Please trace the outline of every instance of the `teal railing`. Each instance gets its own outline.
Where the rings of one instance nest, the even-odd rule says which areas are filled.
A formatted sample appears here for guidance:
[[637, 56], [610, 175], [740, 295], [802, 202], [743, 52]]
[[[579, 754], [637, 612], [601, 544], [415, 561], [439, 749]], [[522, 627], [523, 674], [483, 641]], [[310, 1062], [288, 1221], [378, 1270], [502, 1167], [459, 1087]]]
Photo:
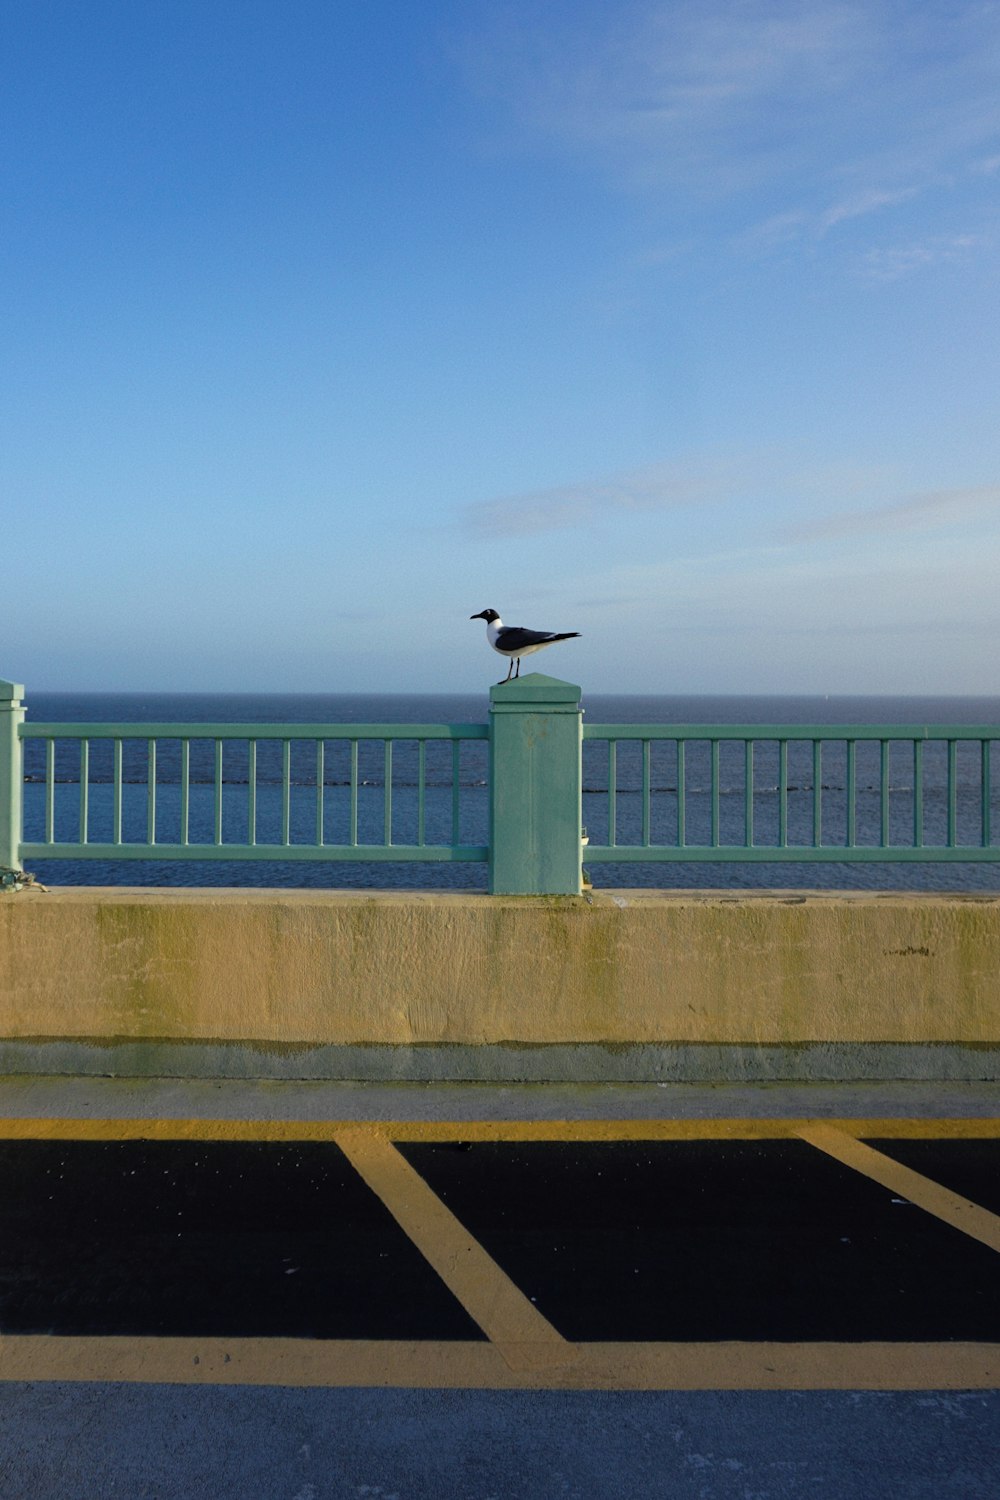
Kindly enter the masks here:
[[582, 890], [581, 862], [999, 861], [996, 756], [999, 725], [689, 725], [583, 724], [579, 688], [535, 673], [492, 690], [488, 724], [125, 724], [37, 723], [26, 720], [19, 686], [0, 681], [0, 876], [18, 873], [27, 859], [487, 861], [491, 892], [573, 894]]
[[995, 787], [993, 743], [1000, 739], [1000, 725], [600, 725], [583, 726], [585, 749], [592, 752], [585, 773], [584, 802], [590, 832], [587, 861], [924, 861], [999, 861], [1000, 846], [992, 840], [999, 789]]
[[[320, 860], [486, 860], [487, 847], [462, 842], [461, 755], [464, 743], [486, 739], [486, 725], [312, 724], [56, 724], [27, 722], [19, 732], [26, 753], [37, 745], [45, 756], [31, 760], [20, 849], [21, 859]], [[428, 827], [428, 800], [433, 800], [433, 827]]]

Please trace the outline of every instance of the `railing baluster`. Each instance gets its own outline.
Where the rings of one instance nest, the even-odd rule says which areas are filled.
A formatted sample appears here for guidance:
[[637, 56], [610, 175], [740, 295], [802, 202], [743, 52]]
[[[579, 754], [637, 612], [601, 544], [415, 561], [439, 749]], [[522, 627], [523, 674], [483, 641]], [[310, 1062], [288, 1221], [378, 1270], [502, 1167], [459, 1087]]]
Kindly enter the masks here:
[[151, 845], [156, 843], [156, 739], [148, 739], [147, 747], [147, 843]]
[[745, 845], [748, 849], [753, 847], [754, 837], [754, 741], [748, 738], [744, 743], [744, 775], [745, 779], [744, 792], [744, 833]]
[[117, 845], [122, 843], [122, 740], [117, 737], [114, 741], [113, 760], [113, 843]]
[[822, 740], [816, 738], [813, 742], [813, 817], [812, 838], [814, 847], [821, 847], [822, 840]]
[[318, 846], [322, 846], [324, 842], [324, 791], [325, 771], [324, 767], [325, 753], [325, 744], [323, 740], [319, 739], [316, 746], [316, 823], [315, 842]]
[[89, 740], [83, 738], [80, 743], [80, 793], [79, 816], [80, 842], [85, 845], [88, 841], [89, 799]]
[[180, 842], [182, 846], [187, 846], [189, 842], [190, 802], [190, 741], [187, 737], [181, 740], [181, 778], [180, 801]]
[[426, 766], [426, 741], [422, 739], [418, 743], [417, 798], [417, 846], [422, 848], [425, 844], [425, 788]]
[[644, 739], [642, 744], [642, 847], [649, 847], [650, 841], [650, 814], [651, 786], [650, 765], [651, 745], [649, 739]]
[[847, 848], [852, 849], [856, 847], [856, 741], [852, 739], [847, 741], [847, 766], [846, 789], [847, 815], [846, 842]]
[[720, 839], [720, 744], [719, 740], [712, 740], [711, 745], [711, 846], [718, 848]]
[[913, 742], [913, 839], [914, 847], [921, 848], [924, 844], [924, 820], [923, 741], [916, 738]]
[[393, 742], [390, 738], [384, 741], [384, 802], [383, 843], [388, 846], [392, 844], [392, 754]]
[[250, 846], [256, 845], [257, 803], [257, 743], [256, 739], [251, 739], [248, 743], [248, 842]]
[[223, 755], [222, 751], [223, 743], [221, 739], [216, 739], [215, 744], [214, 775], [214, 845], [221, 845], [222, 841], [223, 799]]
[[282, 803], [281, 842], [283, 846], [288, 846], [290, 842], [291, 818], [291, 740], [285, 739], [282, 743]]
[[358, 846], [358, 739], [351, 739], [350, 777], [350, 817], [349, 842], [352, 847]]
[[787, 740], [779, 740], [779, 747], [779, 847], [783, 848], [787, 847], [788, 841], [788, 744]]
[[45, 843], [54, 843], [54, 780], [55, 758], [55, 740], [50, 738], [46, 743], [45, 790]]
[[617, 764], [616, 758], [617, 746], [617, 741], [609, 737], [608, 744], [608, 844], [613, 847], [617, 842], [616, 829]]
[[460, 754], [461, 742], [457, 739], [452, 742], [452, 795], [451, 818], [451, 838], [453, 844], [459, 844], [460, 814]]
[[983, 847], [989, 847], [991, 839], [991, 740], [983, 739], [981, 743], [981, 838]]
[[890, 798], [889, 775], [889, 742], [883, 738], [880, 742], [880, 847], [889, 847], [889, 804]]
[[956, 842], [957, 820], [957, 742], [953, 739], [948, 739], [947, 792], [947, 844], [949, 848], [954, 847]]
[[677, 787], [678, 809], [677, 847], [686, 847], [686, 779], [685, 775], [686, 757], [686, 740], [677, 739]]

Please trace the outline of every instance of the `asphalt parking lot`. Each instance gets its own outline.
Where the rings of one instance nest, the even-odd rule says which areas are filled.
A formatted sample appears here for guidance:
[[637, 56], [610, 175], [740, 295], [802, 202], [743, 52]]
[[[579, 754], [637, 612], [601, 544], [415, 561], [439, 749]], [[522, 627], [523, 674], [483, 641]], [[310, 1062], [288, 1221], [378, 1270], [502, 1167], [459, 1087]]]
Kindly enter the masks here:
[[[695, 1117], [376, 1119], [144, 1116], [131, 1113], [0, 1118], [0, 1493], [7, 1496], [198, 1496], [258, 1493], [300, 1500], [462, 1496], [643, 1494], [742, 1500], [815, 1494], [850, 1500], [874, 1496], [995, 1496], [1000, 1463], [1000, 1120], [991, 1114], [699, 1115]], [[256, 1458], [250, 1469], [232, 1447], [237, 1432]], [[230, 1444], [228, 1468], [211, 1456]]]
[[[588, 1380], [580, 1349], [663, 1346], [811, 1346], [814, 1367], [828, 1350], [831, 1383], [844, 1346], [854, 1346], [854, 1364], [895, 1344], [886, 1378], [898, 1379], [909, 1351], [940, 1343], [943, 1363], [965, 1349], [965, 1381], [989, 1380], [993, 1346], [1000, 1347], [1000, 1133], [992, 1120], [881, 1121], [519, 1122], [296, 1124], [87, 1121], [39, 1136], [23, 1123], [0, 1141], [0, 1332], [27, 1363], [73, 1341], [121, 1339], [205, 1341], [208, 1364], [228, 1339], [227, 1367], [252, 1344], [258, 1369], [269, 1340], [365, 1345], [366, 1369], [384, 1354], [383, 1380], [420, 1384], [418, 1347], [446, 1345], [479, 1384], [497, 1350], [506, 1368], [503, 1383], [578, 1386]], [[393, 1374], [393, 1346], [408, 1346], [408, 1370]], [[630, 1383], [656, 1382], [647, 1362]], [[594, 1382], [616, 1384], [608, 1368]]]

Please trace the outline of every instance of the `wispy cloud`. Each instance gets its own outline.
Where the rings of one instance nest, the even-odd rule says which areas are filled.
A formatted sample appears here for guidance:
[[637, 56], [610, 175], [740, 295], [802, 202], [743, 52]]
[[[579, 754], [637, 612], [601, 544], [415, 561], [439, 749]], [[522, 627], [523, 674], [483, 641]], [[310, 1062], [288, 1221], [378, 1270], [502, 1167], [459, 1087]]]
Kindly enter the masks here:
[[477, 503], [465, 507], [461, 515], [466, 531], [479, 538], [517, 537], [555, 530], [575, 529], [615, 516], [702, 503], [718, 497], [725, 488], [725, 465], [679, 466], [665, 464], [650, 466], [618, 476], [539, 490]]
[[869, 7], [849, 0], [816, 0], [793, 4], [783, 0], [751, 6], [720, 0], [626, 0], [612, 8], [574, 8], [565, 26], [552, 21], [552, 12], [516, 4], [503, 10], [501, 21], [465, 46], [466, 73], [475, 86], [510, 106], [523, 138], [594, 156], [635, 187], [685, 182], [707, 192], [731, 190], [746, 180], [764, 179], [804, 154], [802, 140], [788, 123], [806, 124], [813, 112], [841, 91], [857, 71], [872, 43]]
[[875, 281], [888, 282], [895, 281], [916, 271], [939, 265], [959, 265], [966, 261], [976, 252], [992, 245], [990, 237], [978, 233], [947, 236], [932, 236], [922, 241], [905, 245], [872, 248], [864, 253], [857, 264], [861, 274]]
[[909, 496], [889, 504], [881, 504], [864, 509], [846, 511], [820, 518], [798, 527], [790, 528], [784, 533], [784, 540], [794, 542], [807, 542], [821, 539], [958, 527], [990, 521], [1000, 522], [1000, 484], [932, 491]]
[[891, 478], [882, 467], [804, 460], [800, 454], [779, 450], [723, 454], [703, 452], [613, 475], [476, 502], [461, 508], [461, 527], [473, 538], [517, 537], [551, 531], [588, 529], [609, 521], [619, 524], [630, 517], [679, 508], [702, 511], [733, 501], [764, 502], [763, 516], [773, 504], [821, 503], [884, 490]]
[[656, 562], [615, 570], [610, 579], [624, 595], [640, 601], [637, 611], [652, 611], [671, 633], [688, 625], [705, 632], [714, 627], [726, 630], [734, 643], [746, 640], [746, 620], [754, 621], [754, 632], [898, 632], [965, 628], [975, 621], [995, 629], [1000, 613], [996, 584], [996, 551], [966, 547], [950, 552], [868, 547], [846, 556], [835, 566], [801, 550], [761, 546], [735, 549], [714, 559], [711, 571], [692, 569], [682, 561]]
[[844, 222], [867, 215], [888, 207], [893, 207], [916, 196], [920, 189], [914, 186], [893, 190], [871, 188], [853, 195], [833, 205], [820, 216], [819, 227], [821, 232], [825, 232]]
[[871, 187], [853, 193], [835, 201], [825, 208], [791, 208], [774, 215], [740, 234], [736, 239], [737, 248], [766, 251], [778, 249], [803, 239], [817, 242], [839, 226], [898, 206], [919, 196], [925, 187], [912, 185], [894, 189]]
[[[933, 191], [946, 194], [960, 190], [972, 179], [988, 176], [1000, 169], [1000, 157], [968, 163], [960, 173], [937, 177], [903, 187], [868, 187], [838, 199], [825, 208], [794, 207], [769, 217], [740, 234], [735, 241], [738, 248], [765, 251], [776, 250], [796, 241], [819, 241], [840, 226], [911, 202]], [[874, 248], [865, 258], [862, 269], [877, 279], [893, 279], [921, 266], [963, 260], [972, 252], [990, 247], [993, 242], [991, 235], [979, 233], [934, 234], [909, 245], [887, 248]]]
[[506, 104], [524, 141], [583, 152], [613, 168], [620, 180], [647, 187], [684, 181], [708, 192], [775, 178], [807, 162], [829, 180], [855, 173], [857, 194], [940, 171], [948, 159], [978, 160], [994, 144], [1000, 113], [994, 70], [1000, 42], [1000, 15], [996, 6], [965, 0], [943, 17], [938, 9], [840, 0], [624, 0], [613, 7], [575, 5], [561, 24], [548, 8], [512, 0], [491, 27], [465, 39], [464, 58], [470, 83]]
[[815, 216], [800, 208], [794, 208], [775, 214], [739, 234], [735, 242], [737, 249], [768, 251], [775, 250], [797, 242], [808, 232], [816, 233]]
[[[504, 107], [507, 144], [531, 152], [567, 153], [605, 173], [611, 182], [661, 204], [666, 214], [687, 213], [685, 238], [693, 243], [691, 206], [712, 210], [725, 201], [749, 216], [762, 207], [759, 222], [731, 235], [731, 248], [750, 254], [814, 249], [824, 240], [852, 229], [854, 241], [889, 211], [906, 209], [915, 247], [875, 254], [865, 274], [882, 281], [951, 258], [946, 243], [929, 244], [944, 189], [982, 195], [986, 181], [1000, 169], [995, 149], [1000, 120], [996, 74], [1000, 59], [1000, 5], [963, 0], [948, 8], [850, 0], [625, 0], [611, 7], [581, 3], [560, 17], [526, 0], [509, 0], [491, 29], [467, 40], [465, 56], [469, 81]], [[955, 230], [953, 251], [985, 247]]]

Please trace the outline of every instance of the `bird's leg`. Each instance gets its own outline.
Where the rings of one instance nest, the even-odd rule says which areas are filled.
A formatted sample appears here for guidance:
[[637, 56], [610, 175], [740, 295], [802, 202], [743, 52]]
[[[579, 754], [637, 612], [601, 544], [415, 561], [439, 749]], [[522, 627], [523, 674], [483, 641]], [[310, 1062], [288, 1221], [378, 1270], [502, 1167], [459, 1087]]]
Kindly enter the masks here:
[[519, 679], [521, 660], [520, 656], [515, 660], [517, 660], [517, 669], [515, 675], [515, 680]]
[[507, 676], [499, 685], [503, 685], [510, 680], [511, 674], [513, 670], [514, 664], [514, 658], [511, 658]]

